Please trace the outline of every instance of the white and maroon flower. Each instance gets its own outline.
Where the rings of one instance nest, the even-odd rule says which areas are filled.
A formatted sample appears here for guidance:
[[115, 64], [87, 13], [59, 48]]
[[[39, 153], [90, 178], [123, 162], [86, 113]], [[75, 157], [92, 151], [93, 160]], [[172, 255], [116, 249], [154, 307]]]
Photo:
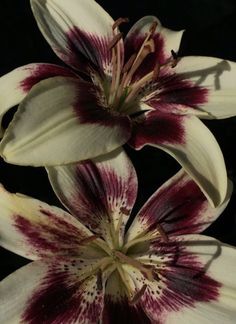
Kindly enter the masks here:
[[226, 194], [227, 180], [225, 166], [221, 151], [215, 139], [211, 133], [198, 118], [225, 118], [236, 115], [236, 96], [235, 85], [236, 67], [235, 63], [207, 57], [196, 57], [176, 58], [183, 31], [175, 32], [163, 27], [156, 17], [148, 16], [138, 21], [130, 31], [124, 41], [119, 30], [119, 25], [127, 20], [121, 18], [115, 21], [93, 0], [31, 0], [31, 5], [40, 30], [55, 52], [71, 69], [50, 64], [31, 64], [14, 70], [0, 79], [0, 117], [11, 107], [22, 102], [3, 139], [0, 151], [6, 161], [22, 165], [60, 165], [96, 157], [111, 151], [127, 142], [137, 150], [146, 145], [151, 145], [162, 149], [174, 157], [185, 169], [197, 183], [214, 205], [220, 204], [224, 199]]
[[88, 161], [75, 165], [48, 168], [49, 177], [55, 192], [71, 214], [42, 202], [22, 195], [9, 193], [1, 186], [0, 191], [0, 245], [34, 261], [13, 273], [0, 283], [0, 323], [77, 323], [81, 324], [106, 323], [169, 323], [234, 323], [236, 314], [236, 281], [235, 272], [236, 250], [214, 239], [198, 234], [214, 221], [225, 208], [230, 196], [228, 191], [227, 201], [220, 208], [212, 208], [206, 198], [192, 179], [182, 170], [157, 190], [140, 211], [127, 231], [126, 225], [136, 198], [137, 188], [137, 179], [135, 171], [124, 152], [117, 149], [106, 158]]

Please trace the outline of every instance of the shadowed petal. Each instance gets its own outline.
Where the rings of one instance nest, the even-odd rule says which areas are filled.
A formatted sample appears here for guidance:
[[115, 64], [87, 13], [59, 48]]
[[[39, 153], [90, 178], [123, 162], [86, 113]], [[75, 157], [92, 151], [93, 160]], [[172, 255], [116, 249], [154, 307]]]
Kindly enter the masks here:
[[[235, 84], [236, 72], [236, 63], [216, 58], [206, 57], [196, 57], [192, 56], [182, 58], [173, 70], [183, 82], [192, 84], [192, 87], [197, 87], [202, 89], [206, 94], [204, 102], [195, 103], [195, 108], [201, 108], [198, 112], [199, 116], [203, 118], [212, 119], [216, 118], [218, 119], [231, 117], [236, 115], [236, 88]], [[202, 111], [209, 113], [202, 115]]]
[[[95, 267], [97, 261], [93, 261], [79, 260], [75, 264], [71, 258], [71, 262], [65, 263], [62, 261], [54, 259], [49, 262], [44, 262], [36, 261], [22, 268], [6, 278], [0, 284], [1, 303], [0, 308], [0, 319], [1, 323], [43, 323], [47, 324], [52, 323], [97, 323], [101, 314], [103, 307], [103, 303], [104, 287], [98, 288], [96, 273], [89, 276], [89, 271], [91, 271], [91, 267]], [[88, 270], [88, 276], [85, 275]], [[83, 261], [83, 263], [78, 262]]]
[[54, 76], [73, 76], [74, 74], [66, 68], [51, 64], [37, 63], [26, 65], [12, 71], [5, 75], [0, 78], [0, 119], [12, 107], [19, 104], [24, 98], [33, 86], [40, 81]]
[[103, 72], [110, 74], [111, 70], [111, 51], [108, 50], [108, 46], [113, 37], [113, 33], [112, 26], [114, 22], [112, 18], [93, 0], [69, 0], [65, 2], [64, 0], [45, 0], [41, 1], [37, 0], [31, 0], [31, 4], [35, 18], [42, 33], [54, 51], [63, 61], [77, 69], [84, 70], [88, 67], [94, 66]]
[[157, 62], [160, 64], [164, 64], [172, 55], [171, 50], [178, 52], [183, 31], [173, 31], [163, 27], [160, 22], [156, 17], [152, 16], [145, 16], [138, 21], [131, 29], [127, 35], [125, 42], [125, 48], [126, 60], [128, 60], [131, 55], [138, 52], [142, 45], [151, 27], [155, 23], [157, 23], [156, 31], [154, 33], [152, 37], [155, 45], [155, 49], [154, 53], [148, 55], [134, 77], [135, 79], [140, 78], [153, 70]]
[[36, 85], [21, 104], [2, 141], [0, 149], [3, 157], [9, 162], [21, 165], [32, 165], [36, 166], [45, 165], [57, 165], [70, 163], [94, 157], [109, 152], [125, 143], [130, 136], [130, 121], [127, 116], [113, 115], [101, 105], [99, 94], [96, 89], [92, 84], [70, 78], [57, 77], [42, 81]]
[[179, 235], [189, 233], [200, 233], [210, 225], [221, 214], [228, 204], [232, 191], [232, 186], [230, 182], [229, 185], [226, 201], [219, 207], [213, 208], [203, 194], [197, 185], [183, 169], [161, 186], [148, 200], [135, 218], [127, 234], [127, 239], [130, 240], [141, 234], [142, 232], [156, 230], [159, 223], [167, 235]]
[[60, 209], [24, 195], [8, 193], [1, 185], [0, 190], [0, 244], [6, 249], [33, 260], [46, 256], [57, 254], [66, 256], [78, 252], [80, 246], [80, 242], [94, 235], [77, 220], [69, 214]]
[[224, 160], [220, 148], [213, 135], [203, 123], [196, 116], [184, 116], [169, 114], [165, 114], [158, 111], [149, 111], [144, 120], [134, 125], [133, 135], [130, 141], [130, 145], [136, 149], [140, 149], [146, 145], [151, 145], [160, 148], [168, 153], [176, 159], [183, 167], [188, 174], [193, 178], [210, 201], [216, 206], [222, 203], [225, 199], [227, 188], [227, 178]]
[[125, 225], [127, 221], [136, 198], [137, 190], [137, 177], [134, 169], [130, 161], [122, 149], [117, 149], [109, 154], [96, 159], [72, 165], [47, 168], [49, 174], [49, 178], [55, 192], [61, 201], [70, 211], [74, 215], [84, 224], [96, 233], [103, 235], [106, 240], [111, 240], [111, 236], [122, 243]]
[[236, 300], [236, 283], [234, 273], [234, 268], [236, 257], [236, 252], [235, 248], [224, 245], [218, 241], [208, 237], [200, 235], [187, 235], [178, 237], [166, 243], [158, 241], [153, 244], [153, 252], [138, 258], [139, 261], [143, 260], [148, 265], [155, 265], [159, 280], [156, 292], [152, 288], [154, 295], [146, 290], [147, 294], [142, 297], [142, 305], [147, 313], [154, 321], [157, 320], [161, 323], [192, 323], [196, 324], [200, 321], [208, 324], [213, 323], [234, 323], [236, 312], [235, 302]]

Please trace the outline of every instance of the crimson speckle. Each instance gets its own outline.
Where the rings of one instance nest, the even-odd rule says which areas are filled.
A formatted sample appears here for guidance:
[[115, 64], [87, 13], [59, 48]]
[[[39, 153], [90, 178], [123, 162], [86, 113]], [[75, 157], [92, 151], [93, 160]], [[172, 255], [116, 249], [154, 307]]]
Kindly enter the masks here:
[[47, 274], [39, 286], [35, 291], [26, 308], [21, 319], [29, 324], [43, 323], [46, 324], [54, 323], [55, 324], [76, 322], [79, 319], [89, 323], [95, 323], [99, 316], [100, 306], [102, 295], [100, 294], [96, 302], [90, 303], [86, 303], [87, 308], [83, 309], [84, 299], [85, 295], [80, 287], [81, 283], [78, 281], [71, 281], [73, 278], [66, 272], [59, 272], [56, 267], [51, 266]]

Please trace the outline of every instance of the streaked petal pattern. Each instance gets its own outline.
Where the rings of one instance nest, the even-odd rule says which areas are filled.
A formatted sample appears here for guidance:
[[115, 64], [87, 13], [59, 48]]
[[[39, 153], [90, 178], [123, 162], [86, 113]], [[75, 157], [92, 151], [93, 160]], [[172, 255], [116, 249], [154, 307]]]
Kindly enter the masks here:
[[0, 190], [0, 204], [1, 208], [0, 227], [0, 243], [3, 247], [27, 258], [35, 260], [40, 258], [54, 255], [55, 253], [62, 256], [68, 256], [74, 253], [79, 253], [79, 246], [83, 240], [87, 239], [93, 235], [86, 227], [81, 224], [71, 215], [60, 209], [24, 195], [8, 193], [1, 185]]
[[125, 153], [122, 149], [117, 149], [111, 153], [99, 158], [73, 165], [47, 168], [50, 181], [55, 192], [61, 201], [70, 211], [74, 215], [84, 224], [96, 233], [103, 236], [106, 240], [110, 241], [117, 237], [115, 244], [122, 245], [125, 225], [128, 219], [136, 198], [137, 192], [137, 177], [134, 168]]
[[101, 288], [97, 286], [97, 278], [96, 274], [92, 274], [90, 278], [82, 279], [88, 270], [91, 271], [91, 266], [96, 267], [96, 261], [77, 260], [77, 263], [72, 262], [68, 263], [55, 259], [48, 262], [36, 261], [22, 268], [11, 275], [4, 280], [0, 284], [1, 303], [0, 308], [0, 321], [3, 323], [53, 323], [96, 323], [100, 316], [103, 308], [104, 287]]
[[127, 240], [131, 240], [143, 233], [155, 231], [158, 227], [159, 224], [168, 237], [171, 235], [181, 235], [189, 233], [200, 233], [213, 223], [225, 209], [229, 201], [232, 191], [232, 185], [229, 183], [226, 201], [219, 207], [213, 208], [199, 188], [186, 172], [182, 169], [173, 177], [165, 183], [152, 195], [139, 212], [135, 218], [127, 234]]
[[57, 55], [65, 62], [76, 69], [85, 71], [89, 68], [94, 67], [108, 74], [111, 74], [111, 52], [108, 50], [108, 46], [113, 37], [112, 26], [114, 22], [112, 18], [93, 0], [70, 0], [66, 1], [60, 0], [46, 0], [42, 1], [36, 0], [31, 0], [31, 4], [35, 18], [42, 33]]

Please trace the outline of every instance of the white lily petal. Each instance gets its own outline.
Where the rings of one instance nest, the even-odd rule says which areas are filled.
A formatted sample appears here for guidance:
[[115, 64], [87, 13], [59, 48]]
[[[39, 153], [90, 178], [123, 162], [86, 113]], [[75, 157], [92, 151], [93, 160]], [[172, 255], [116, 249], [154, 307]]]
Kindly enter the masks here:
[[90, 161], [86, 161], [76, 164], [65, 166], [51, 167], [47, 169], [52, 187], [60, 200], [70, 211], [77, 218], [94, 232], [103, 236], [106, 241], [115, 240], [114, 244], [122, 245], [125, 226], [127, 222], [135, 201], [137, 193], [137, 177], [134, 169], [130, 161], [125, 152], [121, 149], [117, 149], [111, 153]]
[[[9, 109], [18, 104], [22, 101], [33, 86], [40, 81], [54, 76], [60, 76], [58, 75], [67, 76], [65, 75], [71, 76], [74, 74], [65, 68], [51, 64], [37, 63], [33, 63], [18, 68], [1, 77], [0, 80], [0, 125], [3, 116]], [[2, 133], [4, 132], [0, 133], [0, 137], [4, 134]]]
[[79, 69], [84, 69], [84, 59], [88, 60], [106, 72], [110, 72], [111, 64], [111, 54], [108, 50], [108, 45], [113, 37], [113, 33], [112, 26], [114, 21], [99, 4], [92, 0], [42, 0], [31, 0], [31, 5], [35, 18], [42, 33], [57, 55], [68, 64]]
[[236, 87], [235, 83], [236, 73], [236, 63], [217, 58], [207, 57], [190, 56], [181, 58], [173, 72], [180, 76], [184, 80], [189, 81], [193, 86], [196, 85], [206, 91], [204, 102], [195, 108], [199, 108], [208, 113], [208, 115], [204, 115], [200, 110], [198, 115], [202, 118], [211, 119], [215, 118], [220, 119], [236, 116]]
[[66, 212], [54, 206], [51, 206], [38, 200], [19, 194], [13, 194], [8, 192], [0, 185], [0, 245], [9, 250], [30, 259], [35, 260], [47, 256], [51, 256], [57, 253], [61, 255], [69, 255], [75, 251], [78, 251], [81, 241], [94, 235], [76, 219]]
[[16, 164], [23, 165], [58, 165], [65, 164], [94, 157], [109, 152], [125, 143], [130, 135], [130, 122], [128, 117], [124, 116], [114, 116], [100, 106], [99, 99], [96, 95], [92, 84], [71, 78], [55, 77], [41, 82], [35, 86], [18, 108], [13, 120], [9, 126], [1, 143], [0, 148], [1, 154], [6, 161]]
[[146, 118], [135, 126], [133, 136], [130, 141], [130, 145], [139, 150], [146, 145], [151, 145], [160, 148], [168, 153], [176, 159], [190, 175], [199, 186], [211, 203], [215, 206], [220, 205], [225, 199], [227, 191], [227, 178], [226, 169], [223, 156], [219, 146], [215, 138], [205, 125], [196, 117], [191, 115], [185, 116], [166, 114], [156, 111], [150, 111], [146, 113]]
[[[190, 323], [197, 324], [200, 322], [208, 324], [217, 323], [215, 324], [220, 324], [224, 323], [231, 324], [235, 323], [236, 313], [236, 280], [235, 273], [236, 251], [234, 247], [227, 246], [212, 238], [201, 235], [188, 235], [182, 236], [182, 240], [190, 243], [186, 243], [187, 251], [196, 256], [200, 263], [204, 265], [204, 269], [207, 276], [212, 279], [218, 282], [218, 288], [215, 300], [212, 300], [204, 302], [199, 301], [192, 307], [185, 307], [179, 312], [174, 311], [167, 314], [166, 319], [166, 323], [171, 324], [180, 324], [178, 323], [186, 324]], [[184, 285], [184, 281], [180, 284]], [[206, 286], [206, 293], [208, 290]]]
[[199, 233], [206, 229], [209, 226], [220, 216], [228, 204], [232, 193], [232, 183], [229, 181], [227, 196], [223, 204], [216, 208], [212, 207], [200, 189], [190, 176], [182, 168], [178, 173], [166, 182], [157, 190], [153, 194], [144, 205], [139, 212], [132, 223], [126, 235], [126, 239], [127, 241], [135, 239], [136, 236], [140, 236], [142, 232], [145, 238], [145, 234], [155, 229], [160, 225], [167, 237], [174, 235], [181, 235], [191, 233]]
[[[73, 259], [66, 261], [55, 259], [45, 261], [35, 261], [20, 269], [9, 276], [0, 283], [0, 293], [1, 297], [0, 312], [0, 322], [8, 324], [27, 323], [79, 323], [84, 324], [91, 323], [95, 324], [101, 315], [103, 307], [104, 289], [104, 282], [101, 283], [102, 287], [98, 287], [96, 273], [91, 276], [90, 271], [97, 266], [98, 261], [88, 260], [77, 260], [75, 263]], [[85, 277], [87, 280], [79, 280]]]

